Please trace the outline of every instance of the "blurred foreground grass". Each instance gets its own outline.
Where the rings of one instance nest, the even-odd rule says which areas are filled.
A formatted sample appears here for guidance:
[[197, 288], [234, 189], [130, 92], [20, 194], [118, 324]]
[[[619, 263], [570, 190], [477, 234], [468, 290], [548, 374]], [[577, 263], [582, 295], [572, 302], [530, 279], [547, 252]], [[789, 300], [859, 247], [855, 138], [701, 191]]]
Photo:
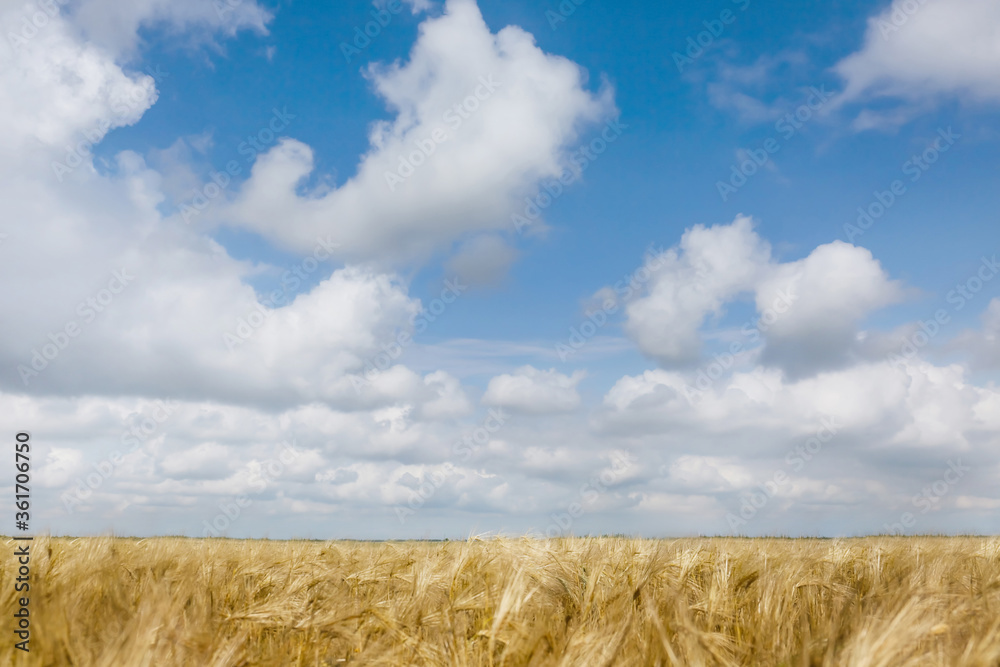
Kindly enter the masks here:
[[0, 579], [7, 628], [0, 649], [0, 665], [102, 666], [359, 665], [568, 665], [838, 665], [899, 667], [913, 665], [1000, 665], [1000, 538], [877, 537], [841, 540], [733, 538], [654, 540], [619, 538], [495, 539], [460, 542], [338, 542], [37, 537], [32, 544], [31, 654], [15, 650], [12, 616], [15, 607], [13, 542], [7, 538]]

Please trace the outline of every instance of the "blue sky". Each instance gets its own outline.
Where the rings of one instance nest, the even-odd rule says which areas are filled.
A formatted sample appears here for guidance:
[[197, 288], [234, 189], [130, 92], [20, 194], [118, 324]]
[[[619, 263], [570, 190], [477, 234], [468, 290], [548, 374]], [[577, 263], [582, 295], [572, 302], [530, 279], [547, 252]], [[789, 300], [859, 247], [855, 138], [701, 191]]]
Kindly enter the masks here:
[[[995, 217], [1000, 12], [986, 0], [802, 3], [747, 0], [694, 3], [511, 2], [277, 3], [144, 0], [125, 10], [106, 0], [78, 0], [54, 12], [14, 1], [0, 5], [4, 139], [0, 142], [6, 330], [0, 339], [6, 431], [28, 430], [37, 444], [37, 527], [55, 532], [384, 538], [465, 536], [471, 532], [850, 535], [886, 531], [908, 513], [903, 532], [997, 531], [1000, 300]], [[818, 459], [769, 492], [766, 481], [793, 468], [791, 451], [812, 439]], [[513, 222], [541, 202], [538, 218], [520, 231]], [[122, 433], [152, 423], [136, 442]], [[88, 135], [94, 150], [70, 156]]]

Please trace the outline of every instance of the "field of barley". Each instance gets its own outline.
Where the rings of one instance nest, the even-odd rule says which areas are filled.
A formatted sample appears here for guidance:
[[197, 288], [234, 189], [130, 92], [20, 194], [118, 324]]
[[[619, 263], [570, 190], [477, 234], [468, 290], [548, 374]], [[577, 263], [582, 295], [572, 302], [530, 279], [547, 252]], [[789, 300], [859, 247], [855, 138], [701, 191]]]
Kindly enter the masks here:
[[[1000, 538], [729, 539], [644, 540], [612, 537], [545, 540], [495, 538], [453, 542], [347, 542], [39, 537], [32, 546], [30, 654], [15, 650], [9, 629], [0, 648], [0, 664], [77, 666], [384, 665], [500, 666], [543, 665], [836, 665], [901, 667], [913, 665], [1000, 665]], [[15, 561], [8, 555], [0, 572], [4, 610], [15, 609]]]

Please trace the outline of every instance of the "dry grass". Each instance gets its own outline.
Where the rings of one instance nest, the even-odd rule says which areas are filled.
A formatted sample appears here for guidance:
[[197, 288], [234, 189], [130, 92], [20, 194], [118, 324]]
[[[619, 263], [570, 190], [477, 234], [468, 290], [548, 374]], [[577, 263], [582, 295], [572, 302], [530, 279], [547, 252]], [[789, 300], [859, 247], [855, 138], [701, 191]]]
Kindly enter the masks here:
[[[1000, 538], [872, 538], [851, 540], [693, 539], [655, 541], [612, 538], [539, 541], [510, 539], [437, 543], [286, 542], [173, 539], [42, 539], [34, 540], [32, 564], [32, 653], [15, 652], [9, 629], [0, 648], [0, 664], [97, 666], [358, 665], [791, 665], [907, 666], [912, 665], [1000, 665]], [[12, 558], [7, 557], [0, 575], [4, 610], [14, 609]]]

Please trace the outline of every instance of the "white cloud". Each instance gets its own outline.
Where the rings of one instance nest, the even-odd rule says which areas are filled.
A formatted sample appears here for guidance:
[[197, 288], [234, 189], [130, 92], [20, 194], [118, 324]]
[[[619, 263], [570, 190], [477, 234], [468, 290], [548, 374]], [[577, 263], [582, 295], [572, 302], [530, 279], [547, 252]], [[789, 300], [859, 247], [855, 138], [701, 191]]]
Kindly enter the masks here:
[[[272, 309], [260, 304], [252, 288], [240, 281], [248, 267], [210, 253], [210, 246], [187, 235], [163, 231], [133, 236], [137, 249], [122, 249], [129, 236], [108, 239], [105, 231], [81, 221], [94, 234], [75, 249], [55, 249], [44, 236], [20, 236], [15, 243], [29, 257], [47, 255], [54, 260], [64, 260], [58, 282], [45, 265], [9, 261], [0, 273], [15, 272], [27, 280], [23, 289], [0, 296], [2, 307], [29, 313], [0, 342], [0, 357], [11, 371], [3, 376], [7, 386], [49, 393], [77, 392], [120, 393], [137, 391], [159, 396], [200, 397], [238, 402], [357, 401], [357, 396], [345, 373], [361, 371], [365, 359], [379, 352], [382, 344], [394, 338], [396, 330], [407, 329], [419, 306], [392, 277], [350, 268], [339, 269], [308, 293], [299, 295], [287, 306]], [[85, 304], [87, 299], [99, 299], [115, 270], [130, 279], [124, 290], [99, 312]], [[25, 298], [49, 302], [53, 307], [39, 312], [17, 306]], [[51, 361], [38, 356], [53, 353], [52, 344], [63, 347]], [[65, 333], [71, 324], [79, 334], [70, 340]]]
[[338, 187], [301, 194], [296, 189], [313, 170], [313, 151], [305, 144], [288, 138], [259, 159], [234, 201], [216, 216], [217, 221], [252, 230], [286, 247], [306, 251], [319, 233], [333, 233], [345, 260], [384, 261], [421, 259], [469, 233], [510, 229], [510, 215], [543, 178], [558, 176], [567, 165], [570, 145], [583, 127], [613, 114], [610, 90], [596, 96], [584, 90], [585, 73], [572, 61], [540, 51], [531, 35], [512, 25], [492, 34], [473, 0], [448, 0], [443, 16], [425, 21], [407, 63], [371, 68], [368, 73], [375, 89], [395, 115], [395, 120], [375, 122], [370, 135], [371, 150], [361, 159], [355, 175]]
[[179, 35], [196, 36], [207, 39], [215, 32], [231, 37], [243, 28], [263, 34], [267, 32], [266, 26], [272, 18], [271, 13], [252, 0], [221, 0], [208, 2], [201, 0], [134, 0], [124, 4], [115, 0], [84, 0], [73, 12], [73, 19], [89, 41], [119, 54], [131, 54], [139, 44], [139, 27], [153, 28], [165, 26]]
[[[973, 433], [988, 432], [993, 426], [981, 417], [986, 407], [996, 400], [997, 391], [968, 384], [967, 371], [959, 366], [939, 367], [920, 361], [896, 368], [884, 361], [857, 365], [805, 379], [787, 380], [778, 372], [759, 369], [752, 373], [736, 372], [692, 394], [684, 390], [695, 385], [695, 376], [659, 370], [622, 378], [605, 394], [603, 426], [619, 433], [677, 433], [689, 438], [692, 432], [713, 439], [712, 451], [751, 457], [774, 450], [774, 443], [805, 434], [828, 418], [837, 425], [839, 437], [867, 439], [868, 450], [934, 448], [947, 452], [963, 451]], [[759, 438], [746, 432], [757, 430], [771, 435]]]
[[[0, 110], [0, 122], [6, 130], [0, 134], [0, 154], [25, 156], [34, 164], [49, 164], [43, 157], [66, 159], [67, 146], [93, 145], [100, 141], [109, 129], [135, 123], [155, 101], [157, 95], [153, 80], [149, 75], [127, 75], [114, 61], [112, 55], [94, 45], [78, 40], [72, 25], [57, 15], [31, 39], [16, 46], [6, 39], [0, 40], [0, 85], [5, 101]], [[21, 32], [20, 12], [0, 13], [0, 34]]]
[[[258, 536], [263, 525], [272, 536], [302, 535], [323, 516], [338, 517], [336, 528], [325, 527], [315, 534], [384, 537], [463, 534], [484, 526], [484, 515], [497, 515], [514, 532], [543, 527], [587, 484], [599, 479], [614, 451], [635, 463], [589, 507], [587, 529], [609, 532], [655, 525], [663, 532], [728, 533], [726, 513], [738, 509], [741, 496], [759, 490], [780, 471], [789, 476], [767, 510], [783, 532], [878, 530], [883, 522], [895, 521], [894, 503], [920, 491], [914, 480], [934, 480], [951, 459], [975, 465], [976, 475], [966, 475], [956, 495], [977, 500], [945, 499], [939, 527], [957, 512], [989, 511], [998, 481], [997, 390], [971, 386], [962, 367], [937, 367], [918, 361], [901, 372], [884, 363], [862, 365], [800, 381], [787, 381], [774, 371], [732, 374], [691, 405], [679, 391], [692, 377], [660, 370], [623, 378], [609, 392], [590, 425], [571, 415], [521, 421], [510, 416], [486, 445], [475, 445], [471, 458], [458, 457], [454, 444], [473, 432], [481, 418], [468, 414], [455, 422], [427, 419], [404, 407], [347, 412], [316, 404], [276, 412], [201, 402], [181, 402], [135, 454], [68, 515], [59, 499], [42, 509], [37, 522], [77, 533], [111, 520], [122, 531], [202, 534], [203, 525], [238, 494], [247, 493], [254, 503], [228, 533]], [[154, 404], [131, 398], [38, 399], [1, 395], [2, 404], [20, 409], [0, 414], [0, 427], [11, 429], [28, 414], [32, 423], [58, 425], [46, 433], [36, 429], [37, 457], [48, 462], [38, 481], [61, 497], [80, 483], [116, 450], [123, 451], [122, 434], [151, 414]], [[837, 432], [806, 460], [802, 449], [826, 421]], [[401, 525], [393, 508], [411, 503], [418, 510]], [[294, 445], [297, 454], [277, 467], [283, 441]], [[747, 532], [766, 532], [773, 522], [750, 523]], [[859, 523], [856, 508], [861, 503], [870, 509]]]
[[[890, 96], [916, 102], [932, 102], [943, 95], [958, 96], [975, 101], [1000, 102], [1000, 5], [992, 0], [894, 0], [889, 7], [869, 19], [863, 47], [836, 64], [835, 70], [847, 83], [838, 104], [870, 97]], [[889, 111], [886, 122], [899, 122], [908, 116]], [[860, 120], [866, 127], [881, 122], [869, 114]]]
[[471, 402], [462, 388], [458, 379], [443, 371], [437, 371], [428, 375], [424, 379], [425, 384], [435, 392], [436, 397], [422, 406], [422, 415], [427, 419], [448, 419], [466, 416], [474, 410]]
[[756, 481], [752, 473], [734, 457], [710, 457], [693, 454], [684, 454], [676, 458], [669, 468], [669, 476], [681, 486], [697, 490], [703, 493], [749, 487]]
[[699, 357], [701, 349], [699, 330], [709, 314], [720, 314], [723, 305], [742, 292], [752, 289], [770, 262], [770, 246], [756, 235], [751, 218], [740, 216], [730, 225], [720, 225], [707, 228], [699, 225], [685, 231], [678, 248], [669, 252], [648, 283], [648, 294], [630, 303], [626, 308], [627, 320], [625, 329], [644, 353], [664, 363], [682, 363], [694, 361]]
[[903, 298], [902, 284], [890, 280], [880, 265], [868, 250], [838, 241], [818, 247], [804, 259], [775, 266], [757, 288], [756, 303], [760, 314], [773, 308], [776, 315], [773, 323], [765, 325], [767, 344], [762, 357], [764, 362], [778, 365], [794, 375], [809, 374], [821, 369], [840, 367], [849, 361], [858, 339], [858, 326], [868, 314]]
[[83, 453], [77, 449], [53, 447], [46, 453], [45, 462], [38, 470], [37, 475], [41, 485], [48, 488], [62, 488], [68, 485], [73, 476], [83, 473], [86, 469], [83, 463]]
[[709, 315], [723, 315], [725, 306], [746, 294], [754, 294], [757, 313], [756, 326], [746, 325], [767, 341], [762, 360], [796, 376], [842, 365], [862, 355], [857, 350], [858, 326], [866, 315], [903, 297], [901, 284], [891, 281], [868, 250], [837, 241], [818, 247], [803, 259], [785, 263], [772, 261], [769, 245], [755, 233], [751, 219], [740, 216], [731, 225], [697, 226], [685, 232], [678, 247], [667, 253], [663, 265], [654, 269], [646, 294], [627, 305], [625, 329], [641, 351], [666, 366], [689, 365], [701, 358], [704, 326]]
[[29, 154], [40, 144], [66, 153], [66, 146], [96, 145], [111, 128], [134, 124], [155, 101], [157, 94], [152, 76], [124, 72], [120, 62], [130, 60], [138, 40], [139, 27], [165, 26], [174, 31], [201, 31], [205, 36], [221, 31], [230, 36], [247, 27], [262, 32], [271, 16], [253, 0], [224, 0], [220, 3], [197, 0], [139, 0], [125, 4], [111, 0], [84, 0], [70, 9], [55, 2], [48, 5], [9, 2], [0, 5], [0, 83], [5, 102], [0, 111], [0, 123], [6, 129], [0, 136], [0, 151], [17, 150]]
[[482, 399], [484, 405], [500, 406], [515, 411], [533, 414], [543, 414], [573, 411], [579, 407], [581, 400], [576, 388], [585, 375], [583, 371], [574, 372], [572, 376], [561, 374], [553, 369], [545, 371], [529, 366], [523, 366], [511, 374], [505, 374], [492, 378]]

